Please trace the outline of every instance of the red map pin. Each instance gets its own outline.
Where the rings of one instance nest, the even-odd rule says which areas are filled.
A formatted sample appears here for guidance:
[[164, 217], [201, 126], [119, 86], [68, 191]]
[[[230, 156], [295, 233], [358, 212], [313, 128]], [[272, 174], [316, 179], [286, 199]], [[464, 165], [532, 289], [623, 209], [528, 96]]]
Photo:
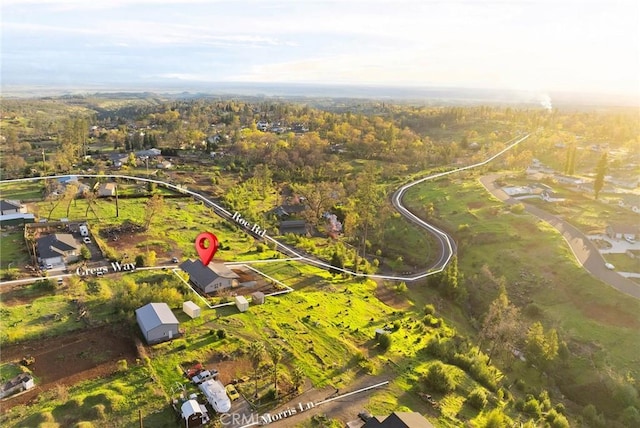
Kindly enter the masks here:
[[[201, 232], [197, 237], [195, 241], [195, 248], [199, 255], [201, 261], [204, 266], [206, 266], [210, 263], [216, 252], [218, 248], [218, 242], [217, 237], [213, 234], [209, 232]], [[205, 246], [205, 241], [208, 241], [208, 246]]]

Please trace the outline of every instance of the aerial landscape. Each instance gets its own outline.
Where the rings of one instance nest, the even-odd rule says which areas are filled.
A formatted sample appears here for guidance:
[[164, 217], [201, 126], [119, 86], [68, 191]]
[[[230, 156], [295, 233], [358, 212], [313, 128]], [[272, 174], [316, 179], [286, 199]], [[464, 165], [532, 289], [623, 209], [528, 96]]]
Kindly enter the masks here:
[[0, 424], [4, 427], [44, 428], [179, 427], [470, 427], [640, 427], [640, 5], [635, 1], [398, 1], [64, 0], [6, 0], [1, 4], [0, 185]]

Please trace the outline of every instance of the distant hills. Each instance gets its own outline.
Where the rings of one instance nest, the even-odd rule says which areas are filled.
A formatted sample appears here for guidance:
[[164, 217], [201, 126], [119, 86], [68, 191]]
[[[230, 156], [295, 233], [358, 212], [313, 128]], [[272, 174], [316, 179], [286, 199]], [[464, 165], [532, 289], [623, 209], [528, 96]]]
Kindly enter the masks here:
[[119, 85], [100, 84], [75, 87], [35, 85], [14, 86], [3, 85], [1, 93], [2, 97], [38, 97], [74, 95], [98, 95], [115, 98], [121, 96], [130, 97], [134, 94], [140, 97], [193, 98], [217, 96], [236, 96], [265, 98], [282, 97], [288, 99], [322, 98], [341, 99], [377, 99], [390, 102], [426, 105], [472, 105], [481, 104], [504, 105], [518, 105], [545, 108], [579, 106], [640, 106], [640, 99], [632, 95], [617, 95], [558, 92], [549, 93], [537, 91], [479, 88], [447, 87], [428, 87], [320, 84], [223, 82], [215, 83], [181, 82], [164, 82], [143, 84]]

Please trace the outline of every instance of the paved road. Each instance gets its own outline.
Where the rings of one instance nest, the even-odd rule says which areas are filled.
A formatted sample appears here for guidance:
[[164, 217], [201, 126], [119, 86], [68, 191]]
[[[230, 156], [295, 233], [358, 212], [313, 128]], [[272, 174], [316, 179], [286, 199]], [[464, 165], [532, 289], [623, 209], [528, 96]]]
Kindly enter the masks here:
[[579, 230], [564, 220], [537, 207], [527, 204], [520, 200], [511, 197], [496, 185], [495, 180], [500, 176], [496, 174], [481, 177], [480, 182], [494, 196], [510, 205], [522, 203], [528, 213], [534, 215], [557, 229], [568, 244], [577, 260], [591, 275], [623, 293], [640, 299], [640, 285], [605, 267], [605, 262], [597, 248], [588, 237]]

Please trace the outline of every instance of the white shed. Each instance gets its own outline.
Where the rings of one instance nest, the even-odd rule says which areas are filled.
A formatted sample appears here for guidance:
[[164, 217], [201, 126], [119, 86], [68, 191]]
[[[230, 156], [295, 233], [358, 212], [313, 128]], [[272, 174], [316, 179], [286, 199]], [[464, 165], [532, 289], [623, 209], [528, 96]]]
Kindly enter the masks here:
[[185, 301], [183, 304], [183, 311], [192, 318], [196, 318], [200, 316], [200, 308], [198, 305], [191, 301]]
[[235, 299], [235, 303], [240, 312], [244, 312], [244, 311], [248, 310], [249, 304], [248, 300], [243, 296], [236, 296]]

